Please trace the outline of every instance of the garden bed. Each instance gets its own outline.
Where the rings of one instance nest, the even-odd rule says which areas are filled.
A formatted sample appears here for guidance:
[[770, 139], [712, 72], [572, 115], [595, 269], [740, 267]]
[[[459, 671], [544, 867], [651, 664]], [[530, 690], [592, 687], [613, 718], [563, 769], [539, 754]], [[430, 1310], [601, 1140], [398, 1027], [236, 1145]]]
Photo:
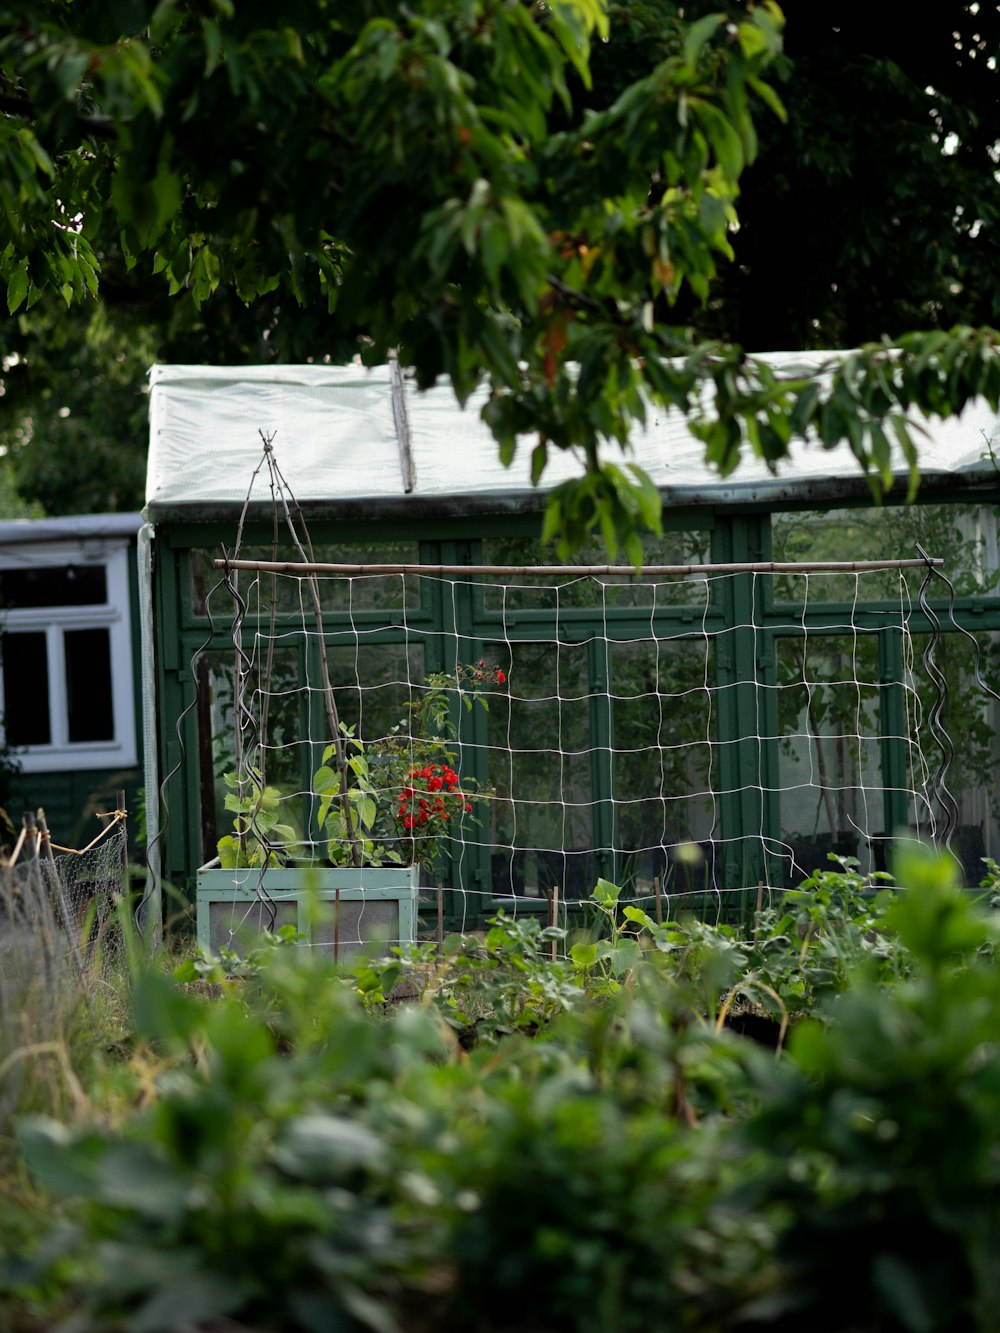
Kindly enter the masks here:
[[314, 946], [331, 956], [346, 957], [374, 944], [382, 948], [415, 940], [419, 866], [324, 867], [320, 866], [221, 869], [217, 859], [197, 872], [196, 907], [198, 945], [204, 950], [216, 953], [224, 946], [240, 952], [253, 945], [264, 930], [275, 932], [285, 926], [294, 926]]

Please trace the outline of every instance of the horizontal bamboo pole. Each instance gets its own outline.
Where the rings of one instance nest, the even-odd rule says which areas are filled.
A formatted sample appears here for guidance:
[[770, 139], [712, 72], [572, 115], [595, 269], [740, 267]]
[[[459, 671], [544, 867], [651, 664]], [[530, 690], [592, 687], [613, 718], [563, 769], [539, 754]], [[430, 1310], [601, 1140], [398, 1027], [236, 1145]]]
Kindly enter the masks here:
[[890, 560], [797, 562], [767, 562], [628, 566], [594, 565], [569, 566], [565, 565], [498, 565], [299, 563], [295, 562], [234, 559], [217, 559], [212, 562], [215, 569], [279, 573], [305, 577], [311, 575], [374, 576], [419, 574], [452, 576], [479, 575], [500, 577], [525, 576], [550, 578], [587, 576], [624, 578], [705, 576], [724, 574], [780, 574], [853, 573], [935, 567], [945, 564], [943, 558]]

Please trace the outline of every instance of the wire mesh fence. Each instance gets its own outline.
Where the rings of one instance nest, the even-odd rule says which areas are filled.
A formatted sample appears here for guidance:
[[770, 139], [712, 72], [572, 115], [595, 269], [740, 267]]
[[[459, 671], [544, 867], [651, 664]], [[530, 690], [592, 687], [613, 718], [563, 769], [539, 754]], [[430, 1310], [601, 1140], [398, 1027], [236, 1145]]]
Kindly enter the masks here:
[[42, 811], [26, 815], [11, 853], [0, 860], [0, 1121], [17, 1102], [32, 1055], [60, 1055], [66, 1025], [90, 1004], [104, 977], [119, 971], [123, 963], [122, 905], [127, 892], [127, 821], [122, 800], [119, 809], [106, 815], [103, 831], [83, 850], [60, 847], [51, 837]]

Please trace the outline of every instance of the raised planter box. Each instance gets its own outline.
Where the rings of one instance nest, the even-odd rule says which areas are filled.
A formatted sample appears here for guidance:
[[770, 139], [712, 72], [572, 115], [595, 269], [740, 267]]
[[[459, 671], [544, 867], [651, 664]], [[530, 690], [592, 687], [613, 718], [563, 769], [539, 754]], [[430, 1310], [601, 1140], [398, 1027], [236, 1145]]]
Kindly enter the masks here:
[[348, 957], [373, 944], [383, 948], [416, 938], [418, 866], [345, 868], [314, 866], [268, 869], [264, 873], [252, 868], [221, 870], [216, 859], [197, 871], [196, 914], [198, 945], [216, 953], [222, 946], [244, 952], [262, 930], [295, 925], [314, 946], [330, 956]]

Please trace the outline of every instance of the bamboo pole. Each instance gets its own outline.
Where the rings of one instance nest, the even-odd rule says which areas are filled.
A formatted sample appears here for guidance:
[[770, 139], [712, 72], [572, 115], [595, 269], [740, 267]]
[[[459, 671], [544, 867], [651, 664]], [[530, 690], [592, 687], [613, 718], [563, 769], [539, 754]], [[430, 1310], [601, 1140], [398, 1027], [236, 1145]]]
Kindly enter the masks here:
[[339, 563], [217, 559], [213, 561], [214, 568], [283, 573], [304, 577], [315, 575], [375, 576], [416, 574], [457, 576], [470, 575], [560, 577], [586, 576], [619, 578], [708, 576], [722, 574], [774, 574], [855, 573], [913, 568], [924, 569], [944, 565], [944, 558], [887, 560], [792, 562], [763, 562], [626, 566], [604, 565], [560, 565], [416, 564], [412, 563], [384, 564]]
[[653, 881], [655, 904], [655, 914], [657, 925], [663, 925], [663, 915], [661, 891], [661, 880], [659, 875], [655, 875]]

